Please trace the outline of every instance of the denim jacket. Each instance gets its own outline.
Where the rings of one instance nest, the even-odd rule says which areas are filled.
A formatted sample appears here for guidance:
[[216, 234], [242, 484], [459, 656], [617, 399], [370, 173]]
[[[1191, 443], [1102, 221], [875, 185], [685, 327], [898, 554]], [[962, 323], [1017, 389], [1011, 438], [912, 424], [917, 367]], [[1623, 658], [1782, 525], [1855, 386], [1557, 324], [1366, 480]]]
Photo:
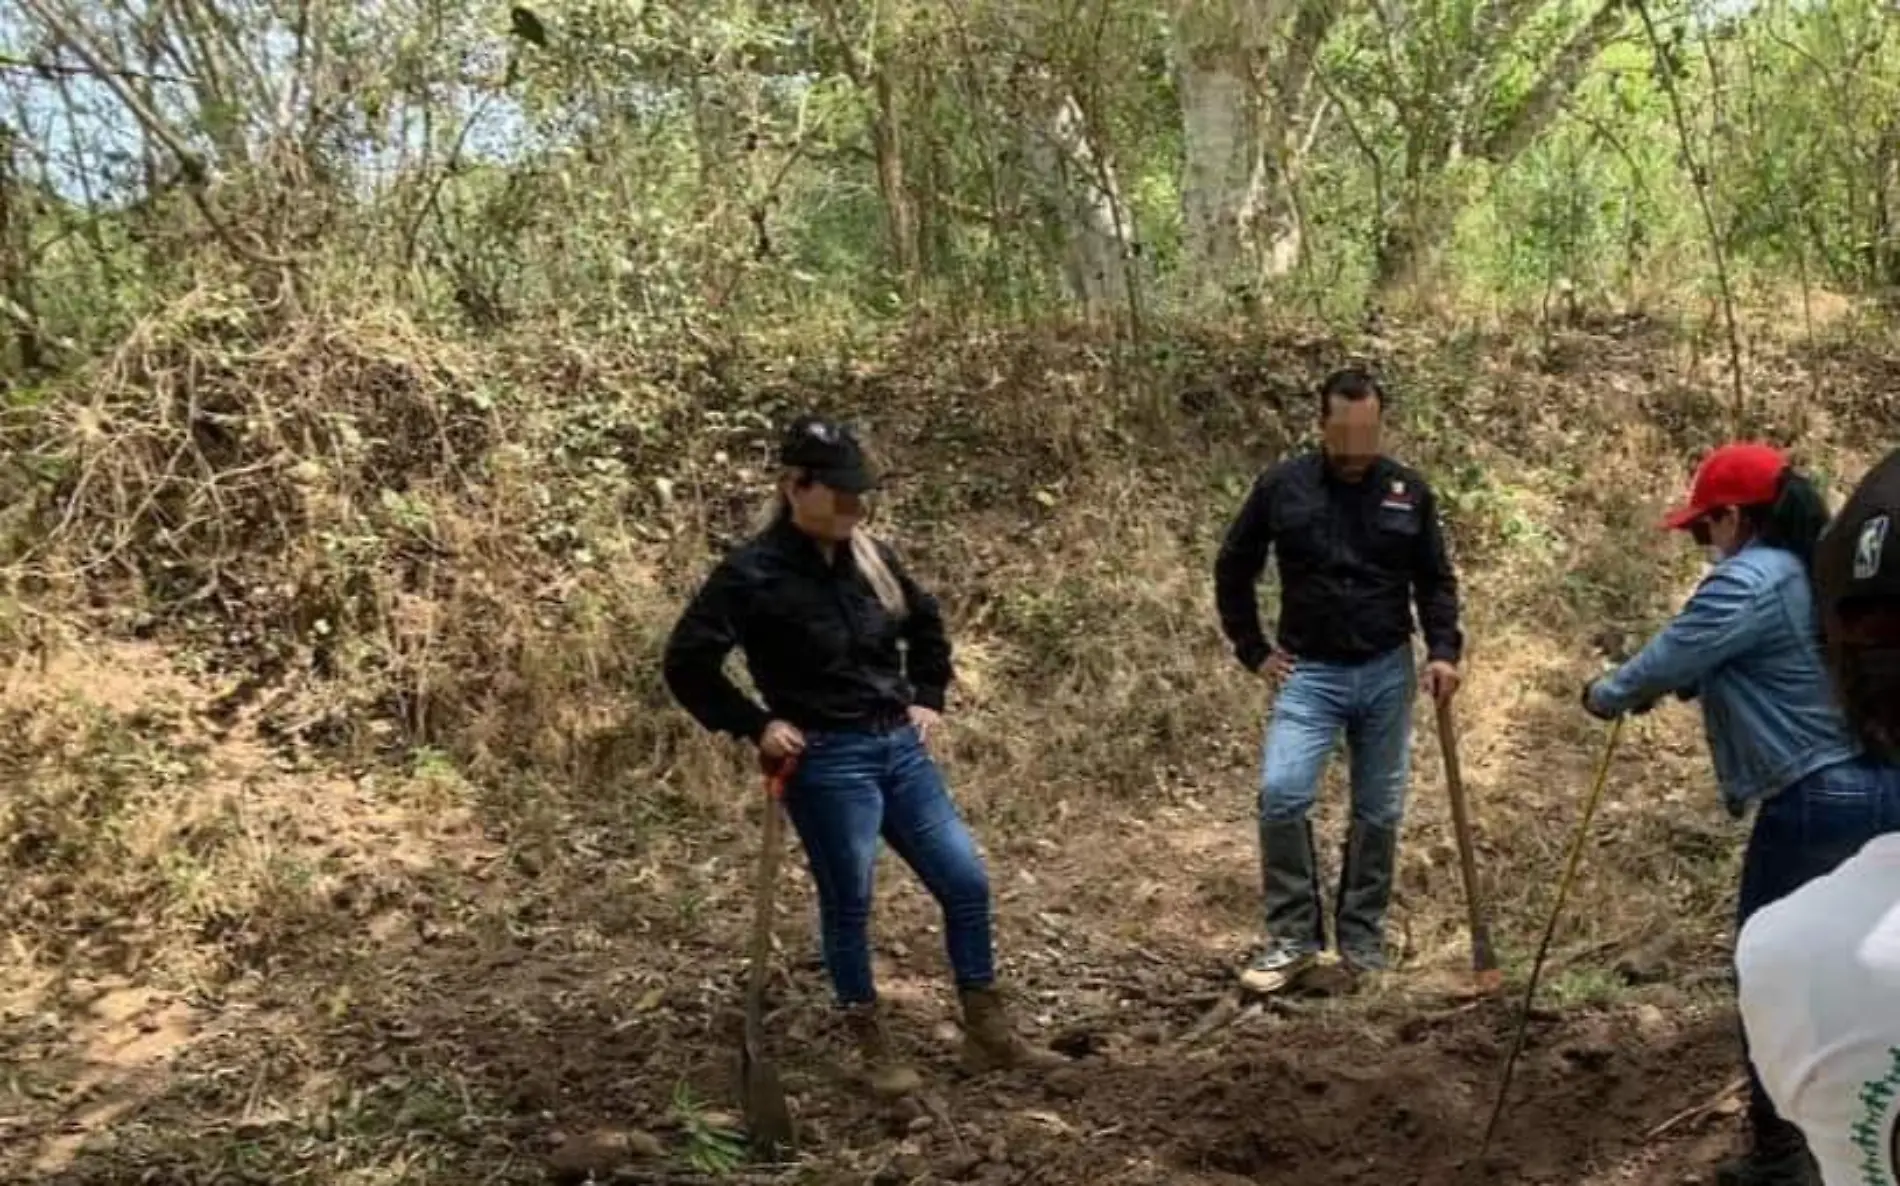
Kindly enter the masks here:
[[1676, 617], [1631, 660], [1591, 687], [1591, 707], [1607, 714], [1629, 712], [1671, 693], [1699, 698], [1718, 783], [1728, 812], [1739, 818], [1749, 802], [1775, 793], [1819, 769], [1857, 757], [1861, 751], [1839, 711], [1822, 660], [1817, 618], [1807, 571], [1796, 556], [1780, 548], [1750, 545], [1715, 566]]

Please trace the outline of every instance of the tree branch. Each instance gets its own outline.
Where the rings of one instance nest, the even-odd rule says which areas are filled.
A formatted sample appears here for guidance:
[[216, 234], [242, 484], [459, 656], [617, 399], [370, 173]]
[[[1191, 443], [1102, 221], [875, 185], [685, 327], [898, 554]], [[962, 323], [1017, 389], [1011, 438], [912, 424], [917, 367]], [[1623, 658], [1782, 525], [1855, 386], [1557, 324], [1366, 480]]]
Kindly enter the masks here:
[[127, 85], [125, 73], [114, 68], [88, 38], [42, 0], [20, 0], [26, 10], [71, 47], [84, 63], [156, 139], [177, 157], [186, 175], [186, 191], [215, 234], [237, 255], [260, 267], [289, 267], [287, 261], [263, 254], [240, 240], [213, 206], [205, 188], [205, 166], [201, 157], [146, 103]]
[[[33, 58], [22, 58], [0, 52], [0, 70], [35, 73], [48, 81], [62, 77], [97, 77], [103, 72], [89, 66], [74, 66]], [[129, 69], [115, 67], [104, 72], [121, 78], [152, 82], [192, 85], [197, 80], [184, 76], [146, 73]]]
[[1623, 0], [1606, 0], [1583, 28], [1573, 35], [1507, 120], [1485, 139], [1480, 155], [1495, 163], [1505, 163], [1515, 158], [1549, 126], [1594, 60], [1623, 27]]

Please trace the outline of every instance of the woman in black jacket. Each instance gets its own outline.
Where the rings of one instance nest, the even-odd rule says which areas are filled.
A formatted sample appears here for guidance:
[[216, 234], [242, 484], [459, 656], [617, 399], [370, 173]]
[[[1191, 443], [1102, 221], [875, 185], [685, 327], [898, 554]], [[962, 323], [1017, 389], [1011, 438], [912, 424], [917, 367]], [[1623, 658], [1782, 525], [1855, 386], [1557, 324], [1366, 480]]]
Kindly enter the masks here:
[[[875, 484], [858, 442], [845, 427], [809, 415], [794, 422], [779, 451], [784, 474], [771, 524], [719, 564], [676, 624], [665, 651], [664, 674], [672, 693], [703, 727], [754, 743], [767, 763], [796, 762], [784, 805], [804, 847], [819, 899], [824, 960], [874, 1091], [899, 1096], [919, 1087], [919, 1075], [894, 1055], [878, 1009], [867, 936], [879, 836], [914, 870], [943, 909], [946, 946], [963, 1009], [966, 1063], [976, 1070], [1054, 1061], [1015, 1036], [993, 985], [990, 890], [984, 865], [925, 743], [939, 721], [952, 675], [951, 651], [937, 602], [910, 579], [890, 550], [860, 529], [863, 494]], [[741, 648], [765, 708], [741, 692], [721, 670], [732, 648]]]

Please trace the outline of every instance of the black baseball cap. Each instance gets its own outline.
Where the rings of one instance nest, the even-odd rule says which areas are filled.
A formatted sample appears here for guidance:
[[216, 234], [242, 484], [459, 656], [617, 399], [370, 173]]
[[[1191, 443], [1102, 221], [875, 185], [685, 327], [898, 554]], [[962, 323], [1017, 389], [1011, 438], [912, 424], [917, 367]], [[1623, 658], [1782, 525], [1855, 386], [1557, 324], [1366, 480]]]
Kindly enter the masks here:
[[833, 489], [849, 493], [860, 493], [876, 488], [877, 480], [855, 435], [848, 426], [814, 415], [804, 415], [791, 422], [781, 443], [779, 461], [781, 465], [806, 471], [812, 480]]
[[1896, 520], [1900, 520], [1900, 448], [1891, 453], [1863, 478], [1817, 544], [1814, 562], [1814, 583], [1823, 611], [1832, 614], [1872, 600], [1900, 599], [1900, 531], [1896, 531]]

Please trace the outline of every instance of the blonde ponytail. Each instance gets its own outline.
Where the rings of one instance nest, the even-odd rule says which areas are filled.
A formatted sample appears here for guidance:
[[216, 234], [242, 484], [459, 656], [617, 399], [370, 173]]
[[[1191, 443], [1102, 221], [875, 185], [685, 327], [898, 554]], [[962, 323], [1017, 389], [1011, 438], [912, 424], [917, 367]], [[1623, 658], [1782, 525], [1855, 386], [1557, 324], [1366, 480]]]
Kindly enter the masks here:
[[884, 558], [875, 540], [864, 529], [859, 528], [851, 535], [851, 546], [854, 561], [858, 569], [868, 581], [878, 599], [888, 613], [901, 620], [908, 615], [909, 607], [902, 588]]
[[789, 503], [782, 491], [775, 490], [763, 505], [755, 521], [754, 528], [755, 533], [762, 533], [777, 525], [782, 519], [789, 515]]

